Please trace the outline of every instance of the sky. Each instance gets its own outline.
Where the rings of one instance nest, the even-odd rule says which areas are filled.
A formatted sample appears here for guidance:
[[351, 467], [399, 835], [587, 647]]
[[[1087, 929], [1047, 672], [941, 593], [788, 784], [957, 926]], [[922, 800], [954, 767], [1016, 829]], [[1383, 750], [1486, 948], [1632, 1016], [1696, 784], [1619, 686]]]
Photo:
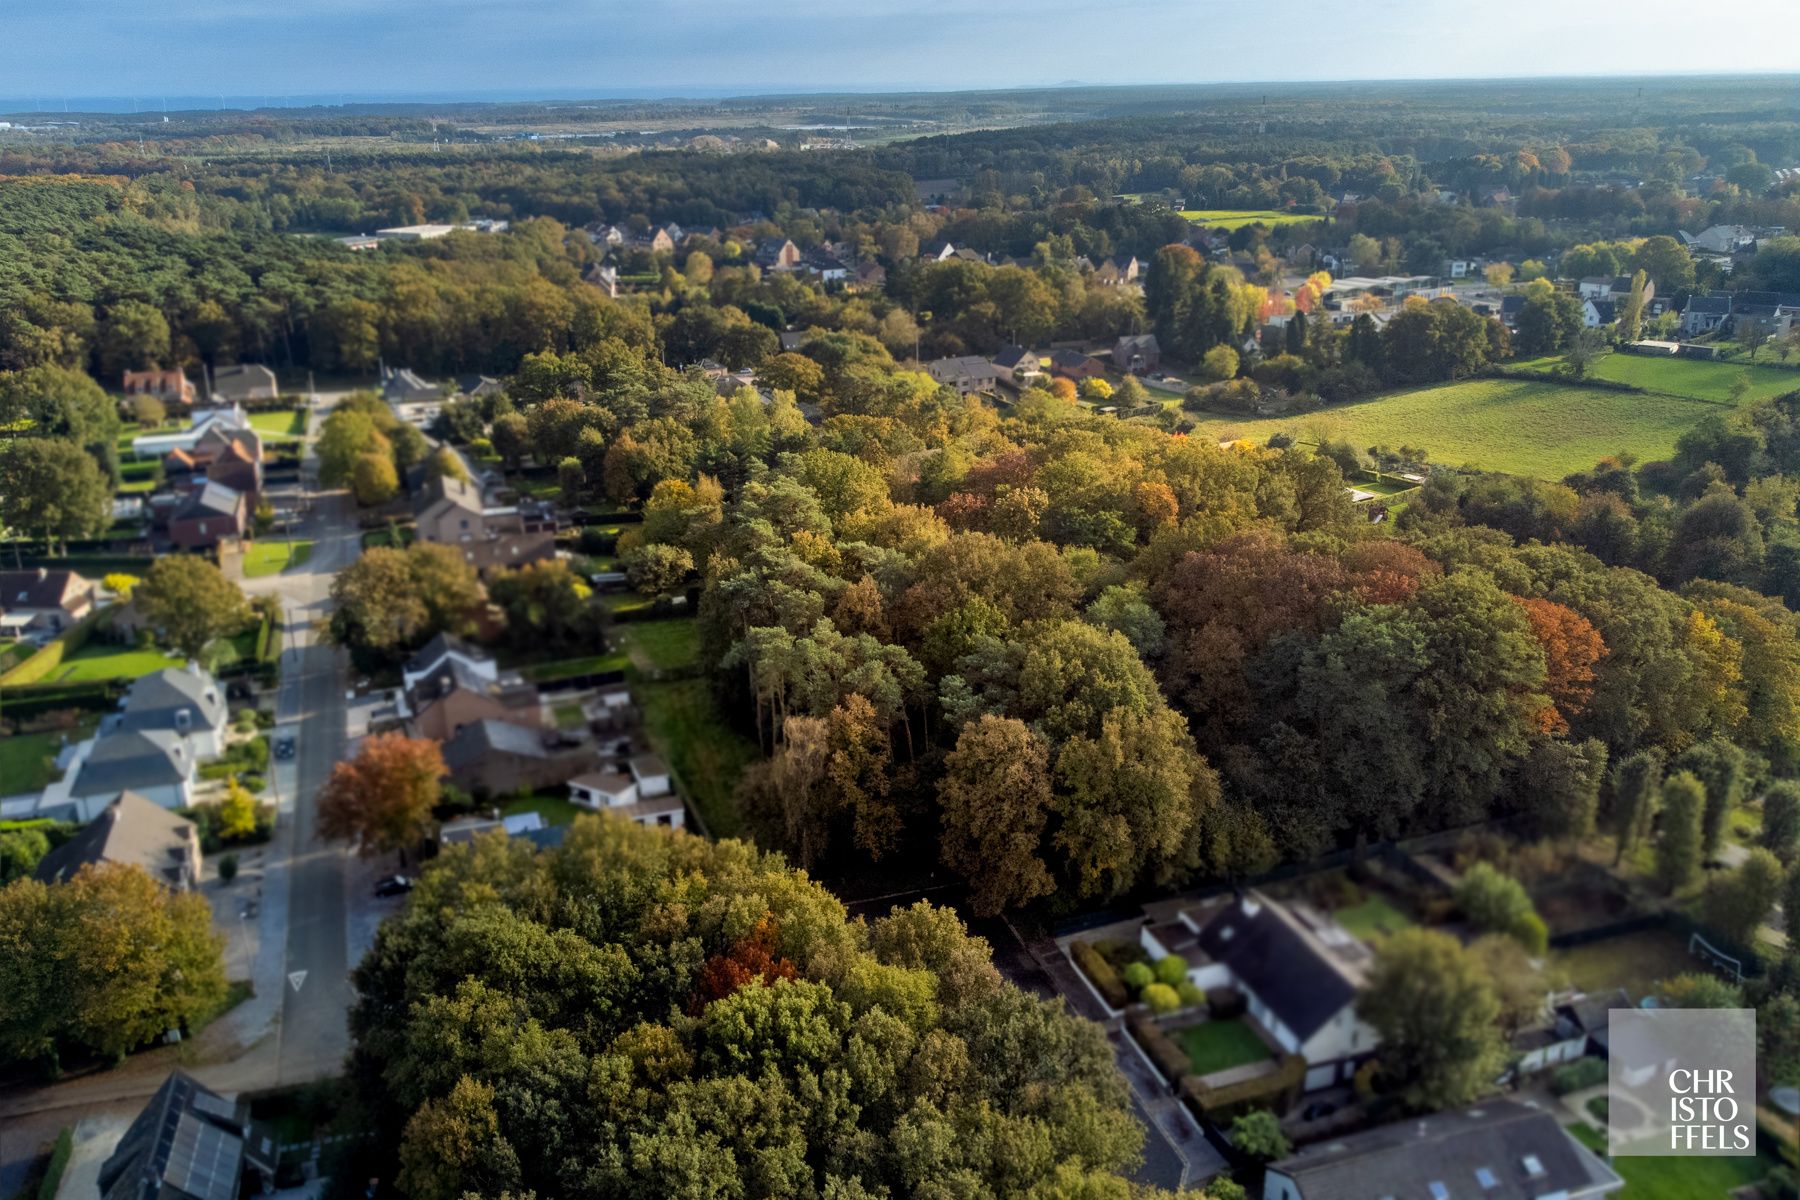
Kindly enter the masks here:
[[1100, 84], [1800, 71], [1800, 0], [1730, 0], [1716, 8], [1685, 0], [1262, 0], [667, 0], [0, 0], [0, 97], [54, 110], [69, 98], [138, 95], [149, 109], [164, 95], [269, 96], [272, 102], [385, 95], [477, 98], [740, 94], [824, 90], [972, 89], [1081, 83]]

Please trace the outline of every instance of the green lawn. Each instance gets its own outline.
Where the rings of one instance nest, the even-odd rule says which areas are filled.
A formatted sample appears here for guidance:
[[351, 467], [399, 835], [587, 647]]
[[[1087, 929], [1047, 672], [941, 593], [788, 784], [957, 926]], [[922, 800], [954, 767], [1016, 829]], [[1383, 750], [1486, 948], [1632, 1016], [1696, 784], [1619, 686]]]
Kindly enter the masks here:
[[306, 413], [293, 410], [274, 410], [249, 414], [250, 425], [262, 435], [265, 442], [297, 441], [303, 437], [306, 429]]
[[1242, 1019], [1209, 1021], [1173, 1032], [1173, 1039], [1187, 1052], [1196, 1074], [1203, 1075], [1271, 1058], [1272, 1051]]
[[614, 633], [627, 651], [633, 653], [633, 662], [664, 670], [678, 670], [692, 667], [698, 660], [698, 638], [696, 624], [690, 617], [665, 620], [632, 622], [615, 627]]
[[1270, 418], [1201, 415], [1194, 437], [1247, 438], [1261, 445], [1271, 435], [1283, 431], [1305, 441], [1346, 438], [1359, 449], [1382, 443], [1422, 445], [1433, 462], [1450, 466], [1469, 465], [1554, 480], [1592, 467], [1600, 458], [1625, 450], [1646, 461], [1668, 458], [1679, 435], [1719, 408], [1718, 404], [1666, 395], [1617, 392], [1550, 381], [1474, 379], [1383, 395], [1302, 414]]
[[761, 757], [759, 747], [726, 724], [704, 679], [663, 682], [640, 681], [633, 685], [648, 736], [680, 777], [711, 834], [717, 837], [736, 836], [741, 825], [732, 796], [739, 777], [747, 766]]
[[[1751, 388], [1744, 394], [1747, 402], [1777, 396], [1800, 389], [1800, 371], [1766, 365], [1651, 356], [1616, 352], [1603, 357], [1589, 369], [1593, 377], [1675, 395], [1730, 404], [1731, 389], [1737, 379], [1748, 375]], [[1524, 369], [1551, 371], [1560, 364], [1560, 359], [1548, 358], [1516, 364]]]
[[1701, 963], [1687, 952], [1685, 938], [1669, 930], [1653, 929], [1552, 951], [1551, 962], [1567, 979], [1570, 985], [1591, 993], [1624, 986], [1635, 1001], [1647, 993], [1656, 982], [1684, 972], [1703, 970]]
[[1370, 941], [1393, 934], [1412, 926], [1414, 922], [1382, 896], [1373, 894], [1357, 904], [1335, 910], [1332, 915], [1347, 931], [1361, 940]]
[[581, 704], [562, 704], [554, 706], [553, 713], [556, 726], [560, 729], [581, 729], [584, 725], [586, 719]]
[[91, 641], [67, 660], [46, 682], [70, 683], [112, 679], [133, 679], [167, 667], [180, 667], [185, 661], [156, 649]]
[[415, 540], [416, 532], [413, 527], [398, 527], [389, 526], [376, 529], [366, 530], [361, 534], [361, 545], [363, 549], [380, 548], [402, 548], [410, 544]]
[[263, 540], [254, 543], [244, 557], [243, 564], [245, 577], [254, 578], [277, 574], [290, 567], [302, 565], [309, 559], [314, 543], [307, 540]]
[[1251, 224], [1261, 224], [1273, 227], [1288, 224], [1323, 221], [1327, 218], [1317, 214], [1304, 214], [1273, 210], [1221, 210], [1217, 209], [1195, 210], [1181, 210], [1180, 215], [1195, 224], [1211, 229], [1235, 230]]
[[52, 761], [62, 742], [62, 734], [53, 732], [18, 734], [0, 737], [0, 796], [40, 791], [55, 779], [56, 774]]
[[609, 612], [616, 613], [648, 609], [654, 602], [653, 598], [634, 591], [620, 592], [606, 593], [600, 597], [600, 602]]
[[540, 812], [546, 825], [558, 825], [569, 824], [574, 818], [585, 810], [571, 803], [565, 794], [536, 793], [528, 797], [514, 799], [502, 807], [502, 816], [509, 816], [530, 811]]
[[520, 669], [521, 676], [530, 681], [542, 683], [551, 682], [604, 671], [623, 670], [629, 664], [626, 655], [619, 652], [605, 654], [567, 658], [531, 664]]
[[[1610, 1160], [1610, 1164], [1627, 1185], [1614, 1195], [1614, 1200], [1723, 1200], [1735, 1189], [1762, 1180], [1775, 1164], [1765, 1156], [1751, 1157], [1621, 1157]], [[1567, 1127], [1577, 1140], [1604, 1158], [1606, 1154], [1606, 1136], [1599, 1128], [1583, 1123], [1576, 1123]]]

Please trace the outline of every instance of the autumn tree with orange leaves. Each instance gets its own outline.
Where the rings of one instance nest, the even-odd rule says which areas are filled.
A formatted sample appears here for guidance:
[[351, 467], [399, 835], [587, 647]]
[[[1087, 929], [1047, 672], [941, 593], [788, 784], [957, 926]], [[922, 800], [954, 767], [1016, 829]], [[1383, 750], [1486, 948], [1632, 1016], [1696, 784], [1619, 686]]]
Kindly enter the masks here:
[[432, 810], [440, 800], [443, 777], [448, 773], [438, 743], [429, 739], [415, 739], [397, 733], [369, 735], [354, 760], [337, 764], [318, 798], [319, 832], [326, 839], [354, 841], [361, 854], [391, 852], [415, 845], [430, 832]]
[[690, 1007], [696, 1015], [712, 1002], [723, 999], [752, 983], [769, 984], [777, 980], [795, 980], [799, 975], [793, 961], [775, 954], [777, 928], [771, 916], [765, 913], [747, 935], [735, 942], [726, 953], [714, 955], [703, 964], [696, 981]]
[[1546, 671], [1545, 690], [1554, 703], [1536, 714], [1540, 729], [1547, 734], [1565, 734], [1569, 728], [1569, 719], [1582, 711], [1593, 695], [1596, 677], [1594, 668], [1607, 651], [1602, 635], [1587, 619], [1568, 607], [1543, 599], [1513, 598], [1524, 611], [1534, 635], [1544, 650]]

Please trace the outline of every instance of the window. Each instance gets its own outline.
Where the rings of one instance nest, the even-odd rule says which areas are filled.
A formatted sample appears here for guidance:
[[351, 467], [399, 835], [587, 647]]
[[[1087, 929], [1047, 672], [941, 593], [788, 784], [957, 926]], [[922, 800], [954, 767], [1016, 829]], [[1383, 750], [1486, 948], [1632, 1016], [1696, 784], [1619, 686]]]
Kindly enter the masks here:
[[1475, 1169], [1475, 1175], [1478, 1183], [1485, 1190], [1492, 1190], [1498, 1186], [1498, 1180], [1492, 1170], [1487, 1167], [1483, 1166]]
[[1428, 1186], [1432, 1200], [1449, 1200], [1450, 1193], [1446, 1185], [1439, 1181], [1430, 1181]]
[[1522, 1157], [1522, 1165], [1528, 1176], [1532, 1178], [1539, 1178], [1545, 1174], [1545, 1170], [1539, 1158], [1535, 1155], [1528, 1155]]

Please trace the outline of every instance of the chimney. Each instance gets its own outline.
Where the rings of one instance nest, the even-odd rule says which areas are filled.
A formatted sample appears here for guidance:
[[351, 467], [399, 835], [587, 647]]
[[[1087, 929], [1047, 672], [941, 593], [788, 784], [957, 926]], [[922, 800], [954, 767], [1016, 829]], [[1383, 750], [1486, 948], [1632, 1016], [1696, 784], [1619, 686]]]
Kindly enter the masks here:
[[48, 569], [40, 565], [36, 571], [37, 578], [40, 582], [46, 580], [48, 575]]
[[191, 710], [183, 708], [176, 711], [174, 719], [176, 730], [184, 734], [190, 732], [193, 724]]

